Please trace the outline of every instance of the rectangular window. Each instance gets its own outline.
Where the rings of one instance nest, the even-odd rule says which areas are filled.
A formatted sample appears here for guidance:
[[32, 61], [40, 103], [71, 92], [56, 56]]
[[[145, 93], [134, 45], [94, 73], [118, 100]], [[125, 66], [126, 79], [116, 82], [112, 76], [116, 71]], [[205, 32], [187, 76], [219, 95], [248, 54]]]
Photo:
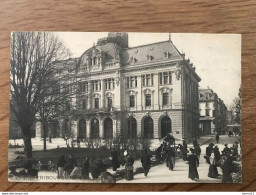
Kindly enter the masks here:
[[206, 116], [209, 116], [209, 110], [206, 110]]
[[112, 97], [108, 97], [108, 108], [111, 108], [112, 106]]
[[86, 92], [87, 84], [88, 83], [84, 82], [81, 84], [81, 92]]
[[100, 81], [92, 81], [92, 89], [93, 91], [97, 91], [101, 90], [101, 85]]
[[114, 80], [113, 78], [111, 79], [106, 79], [105, 88], [105, 89], [109, 90], [110, 89], [114, 89], [114, 85], [115, 87], [114, 83], [115, 85]]
[[99, 108], [99, 98], [95, 98], [94, 101], [94, 108], [97, 109]]
[[82, 101], [82, 109], [86, 109], [86, 100], [84, 98]]
[[136, 88], [137, 86], [137, 76], [130, 76], [132, 77], [127, 77], [127, 88]]
[[163, 72], [159, 73], [159, 81], [160, 85], [167, 84], [172, 84], [172, 73], [170, 72]]
[[215, 117], [215, 110], [212, 110], [212, 116]]
[[163, 93], [163, 106], [168, 105], [169, 94], [167, 93]]
[[146, 94], [146, 100], [145, 103], [146, 101], [146, 106], [151, 106], [151, 94]]
[[153, 86], [154, 82], [153, 81], [153, 74], [146, 74], [148, 75], [143, 75], [142, 78], [142, 82], [143, 86]]
[[132, 95], [130, 97], [130, 107], [135, 107], [135, 97], [136, 96]]

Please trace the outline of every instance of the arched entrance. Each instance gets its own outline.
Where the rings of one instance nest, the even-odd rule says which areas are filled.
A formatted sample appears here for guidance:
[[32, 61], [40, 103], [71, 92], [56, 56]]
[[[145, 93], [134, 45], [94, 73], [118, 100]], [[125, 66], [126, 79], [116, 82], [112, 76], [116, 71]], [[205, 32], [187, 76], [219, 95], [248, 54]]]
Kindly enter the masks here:
[[153, 137], [153, 129], [154, 131], [153, 126], [153, 121], [151, 117], [146, 117], [144, 120], [144, 138], [148, 139], [152, 139]]
[[91, 139], [98, 139], [99, 137], [99, 120], [97, 118], [93, 118], [95, 119], [92, 119], [91, 124]]
[[82, 140], [86, 138], [86, 121], [83, 119], [82, 118], [79, 122], [79, 130], [78, 135], [79, 139], [83, 139]]
[[111, 118], [106, 118], [104, 121], [104, 139], [112, 139], [113, 137], [113, 122]]
[[66, 119], [64, 122], [63, 128], [62, 135], [64, 138], [70, 138], [71, 136], [71, 124], [69, 120], [70, 119]]
[[51, 134], [51, 137], [54, 138], [59, 137], [60, 136], [60, 132], [59, 129], [60, 131], [59, 122], [56, 120], [52, 121], [49, 123], [49, 130], [48, 135]]
[[129, 139], [133, 139], [137, 137], [137, 122], [135, 118], [131, 117], [128, 119], [128, 129], [127, 138]]
[[172, 126], [171, 119], [167, 116], [166, 116], [162, 118], [161, 123], [161, 138], [165, 137], [167, 134], [172, 132]]

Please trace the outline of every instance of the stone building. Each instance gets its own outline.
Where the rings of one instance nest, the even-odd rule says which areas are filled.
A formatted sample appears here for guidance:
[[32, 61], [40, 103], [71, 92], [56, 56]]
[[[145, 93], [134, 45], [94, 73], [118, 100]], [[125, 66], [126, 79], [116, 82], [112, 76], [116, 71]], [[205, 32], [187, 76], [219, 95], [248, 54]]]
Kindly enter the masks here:
[[[171, 132], [175, 137], [184, 138], [190, 138], [198, 135], [199, 126], [198, 85], [201, 79], [195, 72], [195, 68], [189, 59], [185, 59], [185, 54], [181, 54], [174, 45], [171, 40], [133, 47], [128, 46], [128, 33], [109, 33], [107, 37], [99, 39], [93, 46], [85, 51], [79, 59], [70, 59], [71, 64], [62, 70], [58, 70], [56, 74], [62, 74], [70, 69], [70, 73], [74, 69], [70, 82], [70, 90], [75, 92], [70, 100], [72, 111], [70, 115], [55, 122], [56, 128], [58, 128], [59, 136], [64, 136], [70, 133], [73, 137], [99, 139], [97, 138], [110, 139], [122, 136], [128, 139], [141, 137], [139, 138], [159, 139]], [[37, 127], [37, 136], [41, 136], [41, 129], [39, 124]]]
[[227, 123], [227, 119], [226, 115], [227, 109], [223, 101], [219, 98], [218, 97], [216, 93], [214, 93], [212, 89], [200, 89], [199, 92], [199, 103], [200, 119], [200, 123], [199, 127], [201, 132], [202, 132], [202, 135], [205, 135], [218, 132], [220, 134], [226, 127]]

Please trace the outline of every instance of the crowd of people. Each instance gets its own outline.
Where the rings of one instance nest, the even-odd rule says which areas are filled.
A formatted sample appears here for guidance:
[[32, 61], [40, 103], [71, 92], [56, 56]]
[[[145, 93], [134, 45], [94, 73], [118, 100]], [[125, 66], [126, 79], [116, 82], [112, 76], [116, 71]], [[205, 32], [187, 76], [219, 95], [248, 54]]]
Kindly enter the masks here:
[[[185, 140], [183, 140], [182, 144], [175, 145], [175, 140], [170, 137], [163, 140], [163, 142], [159, 148], [155, 152], [156, 159], [161, 162], [165, 162], [168, 169], [174, 172], [175, 168], [175, 159], [177, 158], [177, 154], [179, 153], [184, 162], [188, 164], [188, 177], [192, 180], [197, 180], [200, 178], [197, 170], [199, 166], [199, 162], [204, 162], [200, 160], [201, 152], [201, 148], [195, 137], [192, 143], [193, 147], [189, 148]], [[225, 144], [225, 148], [220, 152], [217, 144], [219, 143], [219, 137], [218, 133], [215, 137], [216, 141], [216, 145], [211, 142], [206, 148], [204, 159], [205, 163], [209, 164], [208, 178], [219, 178], [218, 166], [221, 168], [223, 177], [222, 178], [222, 183], [228, 183], [232, 182], [231, 174], [232, 172], [232, 163], [238, 155], [238, 142], [235, 142], [232, 147], [228, 147], [228, 144]], [[65, 179], [69, 178], [76, 179], [78, 178], [82, 179], [89, 179], [90, 158], [88, 156], [83, 160], [82, 165], [78, 166], [77, 162], [72, 154], [66, 159], [63, 154], [57, 162], [58, 179]], [[115, 173], [120, 166], [124, 167], [126, 181], [133, 180], [134, 176], [134, 163], [135, 159], [131, 151], [125, 150], [123, 155], [124, 159], [121, 160], [121, 156], [119, 150], [112, 148], [109, 159], [111, 160], [113, 170]], [[151, 166], [151, 162], [152, 152], [148, 149], [144, 149], [141, 154], [140, 162], [145, 176], [148, 176]], [[93, 179], [97, 179], [103, 174], [107, 174], [111, 177], [111, 174], [107, 172], [107, 165], [103, 163], [102, 159], [99, 159], [93, 166], [91, 173]]]

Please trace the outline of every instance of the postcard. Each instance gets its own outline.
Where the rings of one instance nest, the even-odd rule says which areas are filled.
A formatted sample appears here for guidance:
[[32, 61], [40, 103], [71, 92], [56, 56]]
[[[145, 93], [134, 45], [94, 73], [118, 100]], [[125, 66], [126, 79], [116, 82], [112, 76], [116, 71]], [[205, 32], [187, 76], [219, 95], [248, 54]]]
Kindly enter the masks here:
[[241, 35], [237, 34], [168, 33], [85, 32], [12, 32], [10, 47], [10, 120], [8, 153], [9, 163], [8, 178], [10, 182], [120, 183], [242, 183], [242, 177], [241, 78]]

